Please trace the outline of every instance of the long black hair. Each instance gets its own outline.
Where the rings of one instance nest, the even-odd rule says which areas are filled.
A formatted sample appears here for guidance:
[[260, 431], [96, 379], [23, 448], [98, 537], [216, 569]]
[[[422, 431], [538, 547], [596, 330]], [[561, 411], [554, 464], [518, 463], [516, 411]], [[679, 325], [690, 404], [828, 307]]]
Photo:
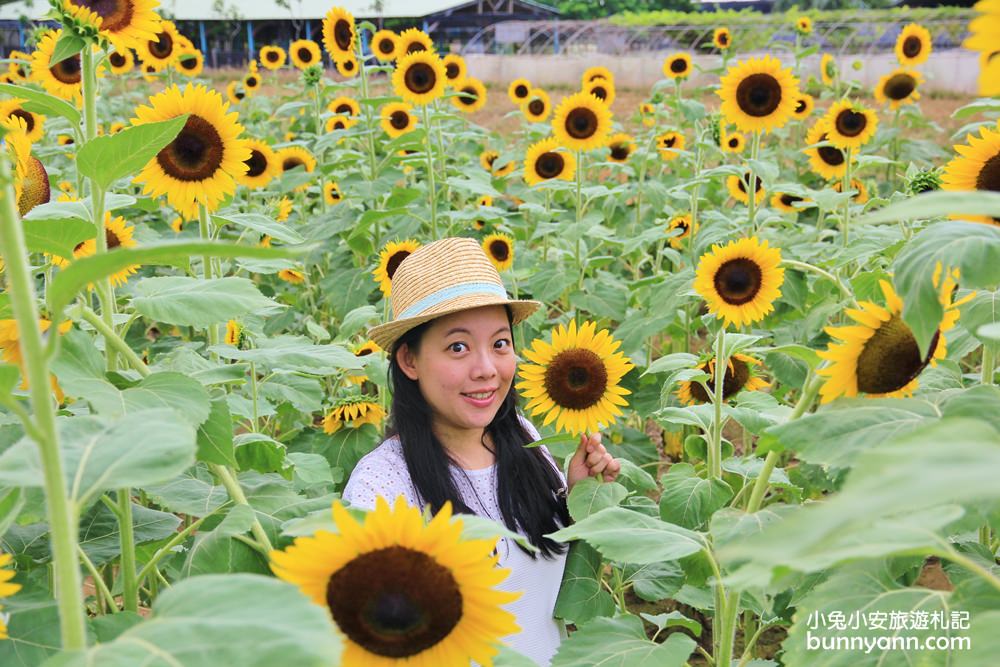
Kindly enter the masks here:
[[[540, 448], [524, 446], [533, 440], [518, 417], [518, 394], [512, 385], [494, 418], [484, 431], [483, 444], [486, 448], [485, 433], [490, 435], [495, 448], [498, 502], [506, 527], [522, 534], [548, 559], [565, 552], [566, 546], [543, 536], [571, 523], [564, 495], [557, 493], [564, 486], [553, 465]], [[391, 347], [388, 373], [393, 391], [386, 438], [398, 434], [410, 476], [418, 493], [435, 514], [449, 500], [456, 513], [475, 514], [462, 499], [451, 474], [450, 466], [457, 465], [431, 428], [432, 411], [415, 380], [410, 379], [397, 363], [397, 351], [405, 342], [414, 353], [418, 353], [422, 337], [431, 323], [426, 322], [408, 331]], [[505, 306], [509, 323], [513, 329], [511, 309]], [[536, 554], [517, 545], [534, 559]]]

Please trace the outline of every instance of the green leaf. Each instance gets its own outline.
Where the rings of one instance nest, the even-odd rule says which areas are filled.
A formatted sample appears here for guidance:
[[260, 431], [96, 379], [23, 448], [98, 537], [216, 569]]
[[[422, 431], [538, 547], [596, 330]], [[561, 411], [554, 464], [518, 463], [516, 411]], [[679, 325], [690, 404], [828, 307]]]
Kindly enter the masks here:
[[197, 436], [197, 460], [205, 462], [229, 466], [235, 468], [237, 464], [233, 441], [233, 424], [226, 396], [222, 395], [211, 400], [209, 418], [199, 426]]
[[255, 549], [240, 541], [218, 531], [213, 531], [198, 536], [188, 553], [182, 571], [183, 576], [188, 577], [211, 574], [248, 573], [265, 575], [269, 573], [267, 561]]
[[298, 233], [288, 226], [277, 222], [269, 217], [259, 214], [251, 213], [245, 214], [213, 215], [213, 221], [218, 225], [231, 224], [263, 234], [267, 235], [274, 239], [284, 243], [295, 244], [303, 243], [305, 239]]
[[29, 252], [47, 253], [62, 258], [72, 258], [75, 247], [83, 241], [96, 237], [96, 227], [89, 222], [75, 218], [64, 218], [47, 220], [23, 220], [23, 226], [25, 241]]
[[281, 474], [287, 478], [291, 478], [291, 464], [285, 459], [286, 449], [285, 445], [262, 433], [244, 433], [235, 437], [233, 442], [239, 470], [256, 470], [263, 473], [276, 472]]
[[623, 569], [624, 583], [632, 583], [634, 593], [642, 599], [651, 602], [655, 602], [669, 598], [679, 591], [685, 582], [685, 574], [676, 562], [666, 561], [637, 565], [625, 564]]
[[721, 479], [706, 480], [698, 476], [693, 465], [686, 463], [677, 463], [672, 466], [662, 480], [663, 492], [660, 499], [660, 515], [662, 519], [686, 528], [698, 529], [704, 526], [714, 512], [725, 505], [733, 497], [733, 492], [728, 483]]
[[94, 281], [105, 277], [133, 264], [147, 265], [186, 264], [192, 255], [233, 258], [238, 257], [271, 258], [292, 257], [309, 249], [304, 247], [290, 248], [265, 248], [257, 246], [242, 246], [224, 243], [201, 241], [192, 242], [182, 241], [173, 241], [133, 248], [119, 248], [102, 254], [75, 260], [67, 267], [59, 272], [48, 288], [46, 296], [51, 313], [60, 313], [74, 298], [78, 291]]
[[17, 365], [4, 363], [0, 365], [0, 402], [5, 404], [14, 400], [11, 395], [18, 382], [20, 375], [20, 370]]
[[[80, 546], [94, 564], [99, 566], [118, 558], [121, 552], [121, 539], [120, 526], [117, 516], [103, 503], [97, 502], [80, 518], [80, 527], [79, 542]], [[175, 534], [181, 520], [171, 513], [154, 510], [132, 503], [133, 540], [136, 545], [166, 539]]]
[[625, 497], [629, 495], [626, 487], [614, 482], [606, 483], [593, 478], [589, 477], [576, 483], [571, 490], [568, 496], [567, 503], [570, 514], [574, 521], [579, 521], [605, 508], [618, 506]]
[[51, 67], [71, 57], [80, 53], [87, 44], [84, 40], [73, 32], [65, 29], [59, 36], [49, 60], [49, 66]]
[[[94, 416], [81, 416], [57, 419], [57, 424], [68, 490], [71, 498], [83, 506], [100, 491], [129, 487], [140, 487], [165, 481], [179, 474], [194, 462], [195, 429], [188, 422], [179, 419], [173, 410], [157, 409], [131, 413], [114, 421]], [[37, 444], [27, 436], [0, 455], [0, 485], [39, 487], [44, 486], [44, 475]]]
[[696, 636], [700, 636], [703, 629], [702, 625], [697, 621], [689, 618], [679, 611], [674, 611], [667, 613], [662, 613], [654, 615], [643, 613], [639, 614], [643, 619], [655, 625], [659, 631], [671, 627], [684, 627]]
[[702, 550], [704, 546], [701, 535], [693, 531], [632, 511], [616, 507], [612, 507], [598, 512], [572, 525], [555, 532], [549, 537], [561, 541], [583, 539], [602, 552], [606, 558], [617, 561], [640, 564], [680, 558]]
[[112, 135], [98, 136], [85, 143], [78, 151], [76, 157], [76, 165], [81, 175], [93, 179], [99, 189], [104, 190], [121, 178], [137, 173], [141, 169], [175, 138], [187, 122], [188, 116], [185, 114], [168, 120], [144, 124], [124, 129]]
[[159, 322], [188, 326], [204, 327], [248, 314], [283, 307], [262, 294], [253, 282], [246, 278], [230, 277], [211, 279], [201, 279], [182, 276], [160, 276], [142, 279], [133, 285], [133, 306], [139, 313]]
[[960, 307], [961, 316], [960, 320], [963, 327], [984, 343], [994, 342], [983, 335], [984, 327], [1000, 322], [1000, 290], [979, 290], [971, 300]]
[[148, 485], [144, 488], [145, 494], [159, 506], [176, 513], [186, 514], [197, 517], [205, 516], [215, 511], [229, 500], [228, 494], [223, 486], [209, 484], [202, 480], [186, 474], [171, 481], [157, 485]]
[[0, 663], [6, 667], [36, 667], [50, 656], [59, 652], [61, 644], [59, 618], [57, 603], [49, 592], [37, 589], [26, 589], [5, 600], [3, 614], [11, 614], [7, 622], [8, 638], [0, 642]]
[[969, 638], [971, 646], [969, 650], [956, 652], [952, 666], [957, 667], [979, 667], [983, 665], [991, 664], [1000, 653], [1000, 633], [997, 633], [997, 629], [1000, 625], [1000, 610], [994, 610], [975, 615], [968, 631], [962, 633]]
[[684, 633], [672, 633], [662, 644], [647, 640], [641, 618], [629, 615], [612, 618], [598, 618], [584, 625], [560, 645], [558, 652], [552, 662], [552, 667], [683, 667], [694, 650], [696, 642]]
[[994, 216], [1000, 219], [1000, 194], [982, 190], [961, 192], [945, 191], [937, 191], [922, 193], [863, 216], [857, 220], [857, 225], [863, 225], [931, 218], [950, 215]]
[[596, 617], [612, 615], [615, 609], [615, 603], [609, 592], [602, 586], [603, 561], [599, 552], [585, 542], [579, 541], [570, 545], [561, 585], [555, 605], [553, 615], [579, 625]]
[[314, 345], [306, 337], [283, 335], [256, 341], [259, 347], [249, 350], [240, 350], [227, 346], [219, 346], [211, 349], [224, 358], [252, 362], [266, 368], [322, 375], [330, 375], [343, 370], [363, 370], [362, 360], [340, 345]]
[[268, 377], [267, 381], [259, 384], [258, 388], [259, 394], [277, 403], [288, 402], [297, 410], [304, 413], [316, 412], [322, 409], [323, 388], [317, 379], [288, 372], [276, 372]]
[[203, 575], [183, 580], [162, 592], [154, 603], [151, 617], [123, 633], [116, 641], [92, 647], [84, 653], [62, 655], [48, 661], [43, 667], [134, 667], [141, 664], [150, 667], [214, 667], [218, 665], [239, 665], [243, 667], [272, 667], [280, 664], [301, 667], [327, 667], [337, 663], [341, 650], [341, 640], [326, 610], [310, 601], [294, 586], [270, 577], [248, 574]]
[[657, 373], [670, 372], [686, 368], [694, 368], [697, 364], [698, 360], [698, 356], [688, 353], [674, 353], [658, 358], [652, 362], [642, 375]]
[[67, 119], [72, 127], [78, 127], [81, 122], [81, 114], [73, 105], [61, 99], [38, 90], [19, 85], [9, 84], [0, 84], [0, 94], [5, 94], [9, 96], [26, 100], [23, 105], [25, 109], [33, 113], [38, 113], [50, 116], [61, 116]]

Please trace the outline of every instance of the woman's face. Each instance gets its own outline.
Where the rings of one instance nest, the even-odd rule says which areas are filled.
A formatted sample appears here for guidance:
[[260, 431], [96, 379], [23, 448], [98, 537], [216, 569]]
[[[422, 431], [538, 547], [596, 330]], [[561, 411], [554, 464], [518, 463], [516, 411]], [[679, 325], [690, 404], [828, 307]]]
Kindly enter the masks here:
[[510, 389], [516, 369], [516, 360], [506, 310], [503, 306], [486, 306], [445, 316], [432, 321], [424, 333], [416, 354], [404, 343], [397, 352], [397, 362], [408, 377], [418, 382], [421, 392], [433, 411], [435, 425], [445, 436], [448, 431], [480, 431], [490, 424]]

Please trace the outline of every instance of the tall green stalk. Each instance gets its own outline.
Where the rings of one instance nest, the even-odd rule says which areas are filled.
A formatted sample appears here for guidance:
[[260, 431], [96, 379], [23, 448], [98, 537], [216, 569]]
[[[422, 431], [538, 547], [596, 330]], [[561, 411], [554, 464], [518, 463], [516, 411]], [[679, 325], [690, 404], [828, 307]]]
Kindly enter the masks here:
[[[844, 204], [842, 219], [843, 245], [847, 247], [849, 239], [849, 227], [851, 212], [851, 200], [854, 196], [848, 196]], [[851, 150], [849, 148], [844, 151], [845, 157], [845, 171], [842, 184], [842, 193], [848, 193], [851, 189], [851, 178], [852, 174], [851, 165]]]
[[724, 399], [724, 381], [728, 358], [723, 358], [725, 342], [725, 325], [719, 328], [716, 343], [714, 375], [712, 397], [714, 409], [714, 417], [711, 438], [708, 448], [708, 458], [707, 463], [709, 479], [721, 478], [722, 474], [721, 460], [722, 456], [722, 449], [721, 445], [723, 425], [722, 420], [722, 410]]
[[585, 267], [581, 244], [582, 238], [581, 222], [583, 213], [582, 194], [583, 164], [583, 151], [577, 151], [576, 180], [575, 197], [576, 201], [575, 212], [575, 222], [574, 233], [576, 237], [576, 255], [579, 275], [578, 288], [583, 289]]
[[436, 180], [433, 162], [431, 128], [427, 106], [426, 104], [421, 107], [425, 136], [424, 134], [424, 141], [426, 156], [426, 163], [428, 174], [428, 182], [429, 186], [428, 193], [429, 201], [431, 212], [432, 241], [438, 239], [437, 228], [437, 209]]
[[[748, 185], [748, 216], [751, 229], [756, 233], [756, 198], [758, 178], [755, 170], [751, 167], [749, 170], [750, 174], [750, 179]], [[761, 135], [761, 131], [756, 131], [752, 133], [751, 155], [751, 159], [755, 161], [759, 159], [759, 154]]]
[[[26, 431], [33, 434], [39, 449], [41, 459], [55, 573], [55, 596], [59, 613], [62, 648], [68, 651], [86, 649], [85, 617], [81, 575], [77, 558], [78, 538], [78, 519], [76, 509], [68, 498], [50, 383], [49, 360], [45, 353], [34, 288], [23, 231], [15, 205], [12, 175], [6, 151], [0, 152], [0, 251], [6, 266], [7, 291], [18, 329], [24, 374], [29, 383], [29, 392], [33, 415], [25, 425]], [[57, 335], [58, 323], [52, 322], [49, 335]]]

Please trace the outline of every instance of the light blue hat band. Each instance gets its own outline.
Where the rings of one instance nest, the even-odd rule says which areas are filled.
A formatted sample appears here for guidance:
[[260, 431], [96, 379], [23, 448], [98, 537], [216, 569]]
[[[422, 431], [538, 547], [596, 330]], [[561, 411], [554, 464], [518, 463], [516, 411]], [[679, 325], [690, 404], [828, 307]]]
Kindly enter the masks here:
[[411, 305], [394, 319], [404, 319], [421, 315], [427, 310], [439, 304], [456, 297], [471, 294], [487, 294], [507, 299], [506, 290], [501, 286], [494, 283], [482, 282], [472, 282], [452, 286], [434, 292]]

